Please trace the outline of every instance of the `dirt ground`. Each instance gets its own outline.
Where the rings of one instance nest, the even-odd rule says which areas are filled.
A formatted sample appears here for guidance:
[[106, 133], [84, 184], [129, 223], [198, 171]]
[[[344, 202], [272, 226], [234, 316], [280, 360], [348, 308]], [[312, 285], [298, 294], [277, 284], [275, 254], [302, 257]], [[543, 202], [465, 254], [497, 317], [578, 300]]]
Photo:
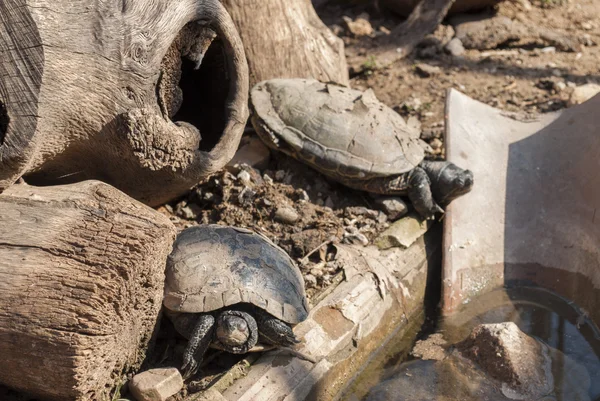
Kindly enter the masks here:
[[[427, 36], [409, 57], [386, 67], [380, 67], [377, 58], [380, 40], [403, 20], [380, 8], [372, 1], [341, 2], [332, 0], [318, 9], [319, 16], [344, 41], [352, 87], [361, 90], [372, 88], [379, 99], [405, 117], [415, 117], [421, 122], [422, 138], [431, 145], [429, 158], [443, 159], [444, 102], [447, 88], [455, 88], [478, 100], [524, 118], [531, 114], [554, 111], [568, 106], [571, 95], [577, 86], [590, 82], [599, 84], [600, 36], [600, 1], [537, 0], [533, 4], [526, 0], [505, 1], [492, 10], [469, 16], [480, 20], [479, 25], [471, 24], [468, 37], [462, 39], [465, 47], [481, 47], [464, 50], [460, 55], [450, 54], [446, 45], [454, 36], [461, 36], [460, 15], [447, 18], [434, 34]], [[288, 252], [301, 265], [310, 299], [326, 288], [340, 271], [334, 260], [322, 260], [323, 252], [307, 255], [328, 240], [364, 243], [370, 242], [390, 224], [386, 215], [379, 211], [372, 197], [365, 193], [348, 189], [325, 178], [307, 166], [271, 152], [270, 162], [260, 170], [233, 168], [210, 179], [182, 199], [160, 209], [182, 229], [194, 224], [218, 223], [246, 227], [264, 234]], [[350, 30], [346, 21], [361, 20], [369, 20], [363, 32]]]

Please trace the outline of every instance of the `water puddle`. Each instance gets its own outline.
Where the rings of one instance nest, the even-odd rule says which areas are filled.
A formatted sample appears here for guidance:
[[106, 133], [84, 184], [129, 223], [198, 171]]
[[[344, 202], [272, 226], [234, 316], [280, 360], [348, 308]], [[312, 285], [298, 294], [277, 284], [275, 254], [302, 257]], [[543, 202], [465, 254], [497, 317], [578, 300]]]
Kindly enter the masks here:
[[[513, 322], [523, 331], [546, 345], [552, 360], [551, 367], [554, 383], [545, 395], [536, 399], [548, 401], [600, 401], [600, 332], [590, 320], [586, 311], [549, 291], [537, 288], [525, 287], [490, 292], [466, 305], [453, 317], [439, 320], [425, 333], [419, 334], [421, 338], [433, 333], [441, 333], [448, 344], [454, 344], [466, 338], [478, 324]], [[342, 397], [341, 401], [381, 401], [385, 400], [410, 401], [455, 401], [497, 401], [519, 399], [518, 395], [508, 392], [480, 371], [474, 370], [456, 358], [447, 358], [442, 361], [416, 359], [408, 354], [414, 343], [414, 331], [399, 334], [400, 338], [394, 338], [352, 383]]]

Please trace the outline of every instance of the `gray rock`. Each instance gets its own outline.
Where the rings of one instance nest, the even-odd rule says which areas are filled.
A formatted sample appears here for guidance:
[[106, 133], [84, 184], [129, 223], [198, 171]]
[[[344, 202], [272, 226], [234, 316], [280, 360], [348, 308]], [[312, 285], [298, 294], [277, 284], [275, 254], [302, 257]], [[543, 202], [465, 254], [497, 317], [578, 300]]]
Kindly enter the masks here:
[[421, 219], [417, 214], [411, 212], [411, 214], [394, 223], [375, 240], [375, 245], [382, 250], [394, 247], [400, 247], [407, 248], [415, 242], [419, 238], [426, 233], [431, 224], [431, 221]]
[[448, 43], [445, 47], [445, 50], [450, 54], [454, 56], [460, 56], [464, 54], [465, 53], [465, 49], [460, 39], [455, 37], [451, 40]]
[[375, 199], [375, 203], [387, 216], [390, 221], [394, 221], [402, 217], [407, 214], [408, 210], [406, 203], [400, 198], [396, 197], [380, 197]]
[[182, 389], [184, 384], [180, 372], [175, 368], [162, 368], [158, 369], [152, 369], [138, 374], [133, 377], [129, 384], [130, 391], [137, 401], [166, 401], [168, 397], [175, 395]]
[[488, 376], [503, 383], [502, 388], [503, 394], [512, 399], [538, 399], [552, 392], [554, 388], [554, 381], [552, 373], [552, 363], [548, 347], [542, 344], [521, 331], [515, 323], [509, 322], [495, 324], [483, 324], [475, 327], [467, 339], [456, 345], [462, 355], [476, 363]]
[[277, 209], [274, 216], [275, 220], [282, 223], [287, 224], [293, 224], [297, 222], [299, 218], [297, 211], [293, 208], [289, 206], [282, 206]]

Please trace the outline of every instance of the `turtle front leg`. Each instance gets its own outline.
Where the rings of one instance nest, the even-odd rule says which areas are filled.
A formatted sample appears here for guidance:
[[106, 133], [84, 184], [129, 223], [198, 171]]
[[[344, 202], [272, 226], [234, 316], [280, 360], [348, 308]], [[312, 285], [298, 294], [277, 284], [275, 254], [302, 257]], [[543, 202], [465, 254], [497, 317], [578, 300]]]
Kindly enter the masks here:
[[435, 214], [444, 212], [442, 208], [434, 201], [432, 194], [430, 180], [426, 172], [422, 168], [417, 167], [409, 173], [408, 183], [409, 185], [408, 192], [408, 196], [418, 213], [424, 218], [429, 220], [435, 218]]
[[189, 336], [189, 341], [183, 355], [183, 362], [181, 370], [184, 380], [196, 373], [202, 361], [204, 354], [212, 341], [215, 323], [215, 318], [209, 314], [201, 314], [198, 318], [190, 337]]
[[259, 312], [255, 313], [259, 332], [262, 338], [271, 344], [284, 347], [292, 346], [299, 343], [291, 327], [283, 321], [265, 313]]

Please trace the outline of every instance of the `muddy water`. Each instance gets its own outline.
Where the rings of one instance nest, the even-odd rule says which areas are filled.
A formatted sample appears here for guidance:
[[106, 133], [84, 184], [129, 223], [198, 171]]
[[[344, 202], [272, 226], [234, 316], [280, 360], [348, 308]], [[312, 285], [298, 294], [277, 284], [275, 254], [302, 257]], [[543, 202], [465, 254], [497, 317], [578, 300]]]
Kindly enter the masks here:
[[[493, 291], [467, 304], [453, 317], [439, 320], [419, 336], [424, 337], [434, 332], [442, 333], [449, 345], [458, 342], [467, 336], [476, 325], [484, 323], [497, 323], [511, 321], [518, 325], [521, 330], [560, 352], [554, 352], [552, 368], [555, 383], [554, 392], [542, 400], [569, 401], [600, 400], [600, 331], [588, 318], [588, 313], [570, 302], [548, 291], [534, 288], [519, 288]], [[365, 369], [364, 373], [352, 382], [340, 400], [349, 401], [367, 400], [376, 401], [387, 399], [413, 401], [428, 400], [509, 400], [487, 378], [478, 372], [472, 372], [454, 364], [415, 360], [408, 356], [409, 344], [414, 343], [415, 338], [407, 339], [406, 335], [402, 340], [392, 339], [388, 348]]]

